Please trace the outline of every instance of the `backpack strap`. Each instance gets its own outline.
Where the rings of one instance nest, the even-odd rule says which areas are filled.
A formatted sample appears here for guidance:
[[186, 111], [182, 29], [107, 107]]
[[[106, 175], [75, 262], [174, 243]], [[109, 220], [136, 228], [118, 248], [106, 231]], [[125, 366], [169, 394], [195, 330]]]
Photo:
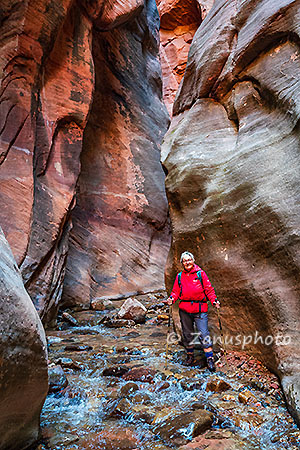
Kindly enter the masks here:
[[208, 308], [209, 311], [210, 303], [210, 302], [208, 298], [204, 287], [203, 280], [202, 276], [201, 269], [198, 271], [197, 272], [197, 276], [201, 283], [205, 297], [207, 302]]
[[180, 298], [182, 294], [182, 285], [181, 280], [182, 272], [181, 272], [179, 273], [178, 274], [178, 284], [180, 288], [180, 292], [179, 297]]

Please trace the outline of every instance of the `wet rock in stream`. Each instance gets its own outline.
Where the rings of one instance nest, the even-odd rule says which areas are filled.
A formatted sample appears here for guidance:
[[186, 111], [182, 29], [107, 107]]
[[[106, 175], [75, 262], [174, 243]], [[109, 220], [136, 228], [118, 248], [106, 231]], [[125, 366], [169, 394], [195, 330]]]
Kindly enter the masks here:
[[78, 362], [71, 359], [72, 358], [67, 358], [63, 357], [56, 360], [55, 359], [55, 364], [59, 365], [64, 368], [74, 370], [84, 370], [85, 368], [82, 364]]
[[170, 382], [166, 381], [163, 381], [155, 385], [155, 392], [160, 392], [164, 390], [169, 388], [171, 386]]
[[73, 326], [77, 326], [78, 324], [77, 320], [70, 314], [66, 312], [63, 312], [62, 315], [62, 319], [68, 323]]
[[113, 400], [106, 405], [106, 411], [107, 417], [112, 418], [120, 418], [129, 419], [135, 423], [144, 422], [150, 424], [153, 420], [156, 413], [153, 407], [147, 405], [142, 403], [140, 404], [136, 404], [132, 403], [132, 398], [123, 398], [121, 399]]
[[116, 328], [131, 327], [135, 326], [135, 322], [133, 320], [123, 319], [112, 318], [108, 316], [106, 316], [99, 321], [99, 325], [103, 325], [109, 328]]
[[153, 379], [156, 373], [156, 370], [148, 368], [144, 368], [143, 367], [139, 368], [134, 368], [127, 372], [122, 378], [126, 380], [140, 381], [150, 383], [154, 382], [153, 381]]
[[182, 446], [177, 449], [180, 450], [198, 450], [202, 449], [209, 450], [250, 450], [250, 448], [247, 448], [244, 443], [239, 442], [231, 433], [227, 431], [223, 432], [208, 431], [204, 436], [199, 436], [195, 438], [192, 442]]
[[192, 391], [196, 389], [200, 390], [201, 389], [203, 385], [203, 381], [199, 379], [192, 378], [188, 378], [186, 379], [182, 379], [180, 382], [181, 387], [185, 390], [188, 391]]
[[131, 395], [139, 389], [139, 388], [137, 384], [132, 382], [129, 382], [122, 386], [120, 390], [120, 395], [121, 397], [125, 397]]
[[78, 352], [84, 352], [88, 351], [93, 350], [93, 347], [89, 345], [79, 344], [69, 344], [65, 346], [65, 350], [67, 351]]
[[226, 409], [231, 422], [237, 427], [241, 428], [245, 428], [246, 424], [247, 424], [249, 429], [256, 429], [260, 427], [264, 422], [264, 419], [260, 414], [256, 413], [252, 413], [248, 412], [245, 416], [239, 413], [241, 412], [234, 407], [233, 406], [231, 410]]
[[134, 403], [142, 403], [146, 405], [151, 403], [151, 399], [149, 395], [145, 392], [138, 392], [133, 396], [132, 401]]
[[206, 389], [207, 391], [218, 392], [223, 392], [228, 390], [231, 389], [231, 385], [227, 382], [224, 380], [217, 377], [212, 379], [207, 383]]
[[49, 381], [49, 393], [54, 393], [58, 392], [62, 390], [66, 387], [68, 386], [68, 380], [61, 366], [59, 365], [55, 365], [51, 366], [50, 364], [48, 371]]
[[114, 366], [112, 367], [108, 367], [103, 370], [102, 375], [106, 377], [107, 376], [112, 376], [121, 377], [129, 371], [129, 368], [125, 366]]
[[105, 300], [101, 298], [96, 298], [91, 301], [91, 305], [90, 305], [92, 310], [101, 311], [110, 310], [114, 310], [115, 308], [112, 301], [108, 300]]
[[144, 323], [145, 321], [147, 310], [143, 304], [142, 304], [137, 300], [136, 299], [128, 298], [123, 304], [121, 308], [117, 314], [118, 319], [123, 319], [132, 320], [136, 323]]
[[155, 416], [155, 412], [153, 408], [148, 407], [145, 405], [136, 405], [131, 408], [130, 413], [131, 419], [135, 421], [136, 423], [140, 422], [144, 422], [148, 424], [151, 424]]
[[121, 427], [114, 427], [114, 429], [107, 430], [103, 430], [95, 433], [91, 433], [85, 438], [80, 441], [80, 449], [83, 450], [99, 449], [104, 450], [114, 450], [118, 449], [125, 450], [132, 450], [140, 448], [140, 441], [135, 433]]
[[246, 390], [239, 393], [238, 398], [239, 402], [244, 404], [253, 403], [257, 402], [257, 400], [253, 393], [247, 390]]
[[119, 401], [117, 401], [112, 409], [111, 414], [110, 412], [110, 417], [122, 417], [126, 415], [130, 410], [131, 408], [131, 404], [128, 399], [124, 398]]
[[188, 413], [183, 413], [176, 416], [159, 424], [154, 428], [154, 432], [160, 436], [167, 443], [179, 445], [202, 433], [210, 428], [213, 422], [213, 413], [201, 409]]

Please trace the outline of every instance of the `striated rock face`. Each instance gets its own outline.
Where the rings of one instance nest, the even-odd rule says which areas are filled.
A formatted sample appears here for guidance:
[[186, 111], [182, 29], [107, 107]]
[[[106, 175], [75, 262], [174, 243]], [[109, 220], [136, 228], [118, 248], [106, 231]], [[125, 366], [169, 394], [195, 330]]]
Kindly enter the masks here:
[[40, 412], [48, 390], [47, 355], [45, 334], [40, 320], [30, 298], [24, 288], [20, 271], [17, 267], [8, 244], [0, 227], [0, 270], [1, 274], [0, 285], [0, 327], [1, 331], [0, 344], [1, 363], [0, 368], [0, 449], [13, 449], [17, 448], [21, 450], [27, 448], [38, 438]]
[[177, 91], [185, 70], [190, 45], [197, 29], [213, 5], [214, 0], [157, 0], [157, 4], [161, 20], [160, 31], [160, 35], [161, 41], [160, 50], [163, 78], [163, 97], [169, 113], [172, 117], [172, 110], [175, 97]]
[[190, 250], [195, 254], [197, 262], [206, 270], [223, 304], [222, 313], [226, 334], [234, 336], [240, 334], [253, 337], [245, 348], [260, 358], [280, 376], [289, 407], [296, 420], [300, 423], [300, 356], [299, 347], [300, 331], [299, 296], [300, 290], [299, 217], [300, 211], [299, 154], [300, 71], [299, 42], [300, 30], [297, 18], [300, 12], [299, 2], [289, 0], [231, 1], [220, 0], [213, 7], [194, 37], [184, 79], [177, 96], [174, 108], [175, 117], [164, 143], [163, 160], [168, 173], [166, 182], [171, 211], [173, 238], [166, 275], [169, 289], [174, 279], [180, 253], [184, 250]]
[[80, 170], [80, 157], [83, 131], [89, 109], [93, 87], [93, 63], [90, 48], [91, 21], [87, 17], [85, 10], [74, 1], [50, 2], [41, 0], [37, 1], [16, 2], [13, 6], [10, 2], [4, 2], [3, 15], [5, 19], [2, 29], [2, 68], [1, 115], [2, 123], [1, 144], [0, 189], [1, 202], [0, 221], [24, 278], [25, 284], [44, 322], [51, 320], [56, 311], [61, 294], [70, 225], [70, 211], [74, 203], [75, 188]]
[[161, 71], [158, 57], [159, 43], [159, 18], [154, 0], [148, 1], [140, 15], [132, 22], [107, 33], [94, 30], [93, 43], [93, 53], [95, 64], [95, 88], [93, 103], [85, 133], [81, 160], [82, 168], [78, 186], [77, 205], [74, 210], [73, 219], [74, 227], [72, 231], [63, 296], [65, 305], [84, 304], [88, 307], [95, 298], [115, 298], [160, 289], [164, 286], [163, 270], [169, 247], [167, 202], [164, 186], [164, 175], [160, 162], [160, 144], [167, 128], [169, 119], [161, 98]]
[[[160, 167], [158, 146], [167, 126], [167, 117], [160, 98], [160, 76], [157, 52], [157, 14], [152, 1], [148, 1], [146, 7], [143, 0], [118, 1], [32, 0], [11, 2], [4, 0], [1, 5], [1, 32], [0, 36], [2, 85], [0, 95], [1, 120], [0, 165], [0, 222], [22, 273], [26, 287], [44, 323], [54, 323], [62, 293], [72, 220], [72, 210], [76, 202], [76, 188], [81, 170], [81, 156], [84, 129], [86, 131], [79, 194], [79, 206], [75, 213], [75, 227], [68, 265], [69, 271], [66, 293], [67, 301], [90, 302], [91, 279], [97, 284], [111, 276], [118, 292], [137, 291], [135, 278], [141, 286], [146, 273], [147, 286], [162, 287], [162, 275], [157, 275], [157, 262], [164, 263], [166, 248], [160, 246], [160, 236], [166, 221], [166, 200], [163, 190], [163, 173]], [[110, 260], [108, 271], [102, 253], [107, 247], [112, 253], [106, 259]], [[78, 239], [83, 257], [78, 261]], [[114, 258], [125, 247], [124, 256]], [[136, 272], [140, 259], [143, 268]], [[109, 222], [108, 228], [103, 226], [103, 219]], [[83, 234], [78, 230], [82, 225], [86, 228]], [[105, 89], [109, 90], [108, 97], [104, 98]], [[120, 30], [107, 32], [118, 26]], [[86, 128], [89, 111], [90, 120]]]

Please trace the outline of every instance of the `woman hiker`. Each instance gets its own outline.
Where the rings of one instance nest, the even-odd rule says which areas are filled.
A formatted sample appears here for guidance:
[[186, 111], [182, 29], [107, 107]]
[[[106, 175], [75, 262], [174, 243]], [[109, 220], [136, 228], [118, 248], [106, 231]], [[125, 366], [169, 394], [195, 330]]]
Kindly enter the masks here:
[[183, 340], [187, 355], [187, 359], [186, 364], [190, 366], [194, 365], [194, 343], [195, 339], [194, 324], [195, 323], [205, 354], [208, 368], [211, 371], [215, 371], [215, 367], [211, 339], [208, 329], [208, 299], [216, 308], [220, 308], [220, 304], [217, 298], [214, 290], [205, 272], [196, 264], [192, 253], [186, 251], [182, 253], [180, 260], [184, 270], [177, 274], [170, 297], [165, 301], [169, 305], [174, 304], [179, 298], [179, 312], [183, 335]]

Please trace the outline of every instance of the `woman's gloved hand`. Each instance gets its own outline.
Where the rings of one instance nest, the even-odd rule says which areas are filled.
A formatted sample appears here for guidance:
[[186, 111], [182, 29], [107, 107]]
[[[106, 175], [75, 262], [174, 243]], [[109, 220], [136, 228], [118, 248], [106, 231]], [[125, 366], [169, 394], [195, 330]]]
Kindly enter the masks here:
[[220, 307], [220, 303], [217, 299], [213, 304], [213, 306], [217, 308], [218, 310]]
[[167, 305], [171, 306], [173, 301], [172, 297], [167, 298], [169, 299], [163, 300], [163, 303], [166, 303]]

